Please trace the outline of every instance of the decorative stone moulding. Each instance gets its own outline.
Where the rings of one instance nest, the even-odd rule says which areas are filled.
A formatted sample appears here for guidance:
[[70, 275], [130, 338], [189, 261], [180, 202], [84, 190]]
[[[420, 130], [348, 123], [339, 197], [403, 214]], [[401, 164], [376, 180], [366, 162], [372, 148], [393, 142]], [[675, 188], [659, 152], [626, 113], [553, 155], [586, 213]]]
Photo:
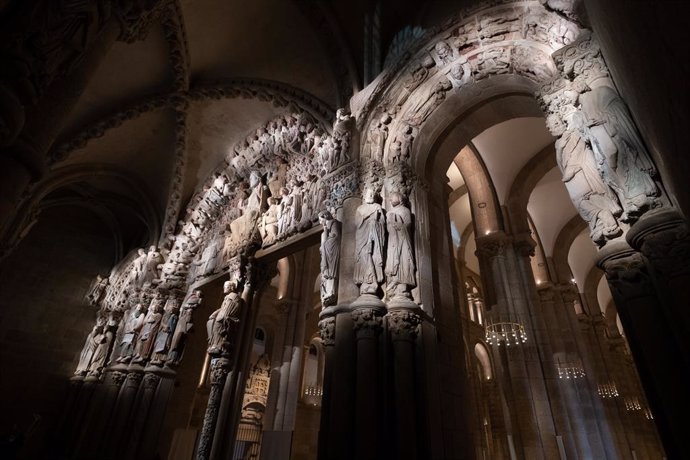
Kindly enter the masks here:
[[526, 328], [517, 315], [507, 314], [509, 315], [498, 315], [488, 317], [486, 321], [485, 332], [486, 341], [491, 345], [519, 346], [527, 341]]

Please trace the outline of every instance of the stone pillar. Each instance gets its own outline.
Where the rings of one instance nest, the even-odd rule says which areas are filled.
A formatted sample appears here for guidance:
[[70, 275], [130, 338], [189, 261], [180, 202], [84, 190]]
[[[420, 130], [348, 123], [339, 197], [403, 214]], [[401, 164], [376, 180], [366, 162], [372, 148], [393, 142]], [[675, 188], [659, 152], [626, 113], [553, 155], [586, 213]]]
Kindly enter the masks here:
[[126, 444], [126, 434], [128, 431], [132, 410], [135, 405], [137, 393], [143, 377], [143, 367], [136, 365], [132, 365], [128, 367], [119, 364], [117, 370], [127, 370], [127, 376], [121, 388], [116, 401], [112, 416], [112, 422], [108, 430], [108, 434], [102, 447], [101, 455], [105, 458], [111, 459], [121, 458], [124, 451], [123, 444]]
[[143, 433], [149, 420], [148, 415], [154, 400], [154, 396], [161, 379], [160, 376], [150, 372], [150, 369], [146, 369], [142, 381], [138, 403], [135, 408], [135, 413], [129, 430], [129, 434], [126, 445], [126, 458], [137, 458], [140, 444]]
[[196, 460], [208, 460], [210, 457], [216, 426], [218, 419], [218, 414], [221, 402], [223, 391], [230, 368], [230, 362], [228, 358], [213, 358], [211, 362], [210, 381], [211, 386], [201, 432], [199, 437], [196, 455]]
[[382, 317], [385, 312], [384, 308], [375, 308], [360, 307], [353, 310], [351, 314], [354, 326], [356, 345], [356, 397], [355, 418], [357, 422], [355, 432], [355, 458], [363, 460], [381, 458], [380, 441], [382, 437], [381, 416], [381, 394], [379, 388], [379, 381], [378, 336], [382, 329]]
[[142, 435], [138, 451], [138, 458], [144, 460], [154, 458], [156, 450], [158, 447], [160, 432], [162, 428], [168, 404], [172, 395], [175, 386], [176, 372], [166, 367], [151, 369], [150, 372], [160, 377], [149, 411], [147, 422]]
[[323, 382], [322, 386], [321, 415], [319, 433], [317, 459], [322, 460], [328, 459], [328, 448], [330, 429], [331, 410], [332, 402], [332, 391], [334, 368], [335, 364], [334, 359], [335, 331], [335, 317], [332, 316], [321, 319], [318, 324], [323, 346], [324, 346], [325, 360]]
[[600, 253], [599, 265], [605, 272], [643, 385], [667, 454], [669, 458], [682, 457], [685, 433], [678, 421], [683, 419], [690, 408], [690, 395], [686, 392], [690, 385], [690, 372], [683, 355], [679, 355], [681, 348], [673, 332], [677, 329], [672, 320], [665, 315], [666, 310], [661, 299], [665, 295], [657, 291], [645, 257], [631, 249], [624, 243], [608, 245]]
[[422, 321], [419, 312], [413, 309], [390, 310], [387, 316], [387, 321], [393, 346], [393, 368], [394, 382], [392, 390], [395, 394], [394, 415], [396, 422], [395, 458], [403, 460], [413, 460], [418, 458], [415, 372], [415, 356], [416, 340], [419, 333], [419, 326]]

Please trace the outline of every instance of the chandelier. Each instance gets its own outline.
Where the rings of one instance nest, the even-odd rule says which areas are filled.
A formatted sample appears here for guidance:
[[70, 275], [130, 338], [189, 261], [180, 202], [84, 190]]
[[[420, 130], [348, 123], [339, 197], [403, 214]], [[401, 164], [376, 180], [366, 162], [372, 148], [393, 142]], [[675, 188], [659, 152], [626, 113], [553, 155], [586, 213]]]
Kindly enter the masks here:
[[527, 340], [526, 328], [516, 315], [507, 315], [493, 315], [486, 319], [485, 336], [487, 343], [491, 345], [504, 345], [508, 347], [512, 345], [515, 346], [525, 343]]
[[584, 378], [586, 374], [585, 373], [584, 368], [580, 359], [576, 358], [572, 359], [567, 357], [564, 360], [559, 357], [557, 360], [557, 365], [558, 375], [559, 379], [575, 379]]
[[642, 410], [642, 407], [637, 397], [633, 396], [634, 397], [625, 397], [624, 400], [625, 407], [627, 411], [638, 411]]
[[607, 382], [602, 384], [598, 384], [598, 395], [604, 399], [610, 399], [618, 397], [619, 395], [615, 382]]

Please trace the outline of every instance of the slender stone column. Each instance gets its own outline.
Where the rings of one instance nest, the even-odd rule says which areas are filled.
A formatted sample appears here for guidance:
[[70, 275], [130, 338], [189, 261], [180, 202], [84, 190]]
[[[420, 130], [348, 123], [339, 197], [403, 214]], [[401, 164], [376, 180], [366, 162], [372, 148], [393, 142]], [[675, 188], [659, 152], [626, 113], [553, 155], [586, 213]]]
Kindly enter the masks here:
[[106, 441], [102, 447], [102, 458], [121, 458], [120, 452], [124, 450], [121, 446], [125, 441], [125, 434], [128, 430], [128, 425], [140, 384], [143, 378], [143, 367], [136, 365], [129, 366], [126, 379], [120, 390], [113, 413], [112, 425], [110, 426], [108, 436]]
[[672, 331], [676, 330], [664, 313], [664, 307], [660, 300], [661, 295], [655, 289], [653, 278], [649, 272], [645, 257], [621, 243], [617, 245], [609, 245], [600, 252], [599, 264], [605, 271], [632, 352], [667, 454], [669, 458], [679, 458], [683, 456], [686, 433], [678, 421], [684, 419], [690, 409], [690, 395], [686, 392], [690, 385], [690, 369], [678, 359], [679, 346]]
[[214, 434], [218, 418], [218, 414], [221, 402], [223, 390], [230, 368], [230, 361], [226, 358], [213, 358], [211, 362], [210, 385], [211, 386], [204, 418], [203, 424], [199, 438], [196, 456], [196, 460], [206, 460], [210, 458], [211, 449], [214, 438]]
[[160, 432], [162, 428], [167, 407], [173, 392], [176, 378], [176, 372], [169, 368], [165, 367], [150, 370], [150, 372], [160, 377], [149, 412], [146, 425], [141, 436], [138, 452], [138, 458], [144, 460], [154, 458], [158, 444]]
[[379, 421], [380, 407], [378, 366], [378, 336], [382, 329], [382, 316], [386, 313], [384, 308], [360, 308], [354, 310], [351, 314], [353, 320], [357, 350], [356, 355], [356, 399], [355, 418], [357, 422], [355, 430], [355, 458], [364, 460], [380, 458], [379, 441], [381, 437], [381, 429]]
[[161, 379], [160, 376], [150, 372], [150, 370], [146, 370], [143, 377], [142, 383], [141, 394], [137, 405], [135, 408], [135, 414], [130, 429], [130, 433], [128, 440], [126, 454], [125, 458], [136, 458], [140, 442], [147, 423], [150, 409], [153, 402], [155, 393]]
[[336, 321], [334, 316], [328, 316], [320, 320], [318, 324], [321, 337], [325, 352], [325, 360], [322, 390], [321, 413], [319, 433], [317, 459], [324, 460], [328, 458], [328, 446], [330, 430], [330, 425], [332, 398], [332, 390], [334, 367], [335, 323]]
[[391, 310], [387, 315], [389, 329], [393, 346], [393, 368], [394, 380], [396, 433], [395, 458], [402, 460], [413, 460], [418, 458], [416, 411], [415, 378], [415, 345], [419, 330], [419, 326], [422, 321], [419, 312], [412, 309], [402, 309], [398, 310]]

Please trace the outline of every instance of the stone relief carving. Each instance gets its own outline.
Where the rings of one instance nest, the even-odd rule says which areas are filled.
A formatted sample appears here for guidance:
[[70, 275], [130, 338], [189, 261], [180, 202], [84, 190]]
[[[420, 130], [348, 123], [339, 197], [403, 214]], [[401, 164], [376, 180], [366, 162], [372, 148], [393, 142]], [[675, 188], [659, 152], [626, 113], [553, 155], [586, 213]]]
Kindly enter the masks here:
[[98, 274], [96, 280], [88, 294], [87, 294], [86, 298], [90, 305], [94, 306], [98, 306], [105, 295], [107, 287], [109, 283], [109, 277], [104, 277]]
[[238, 330], [241, 310], [244, 302], [238, 293], [239, 288], [236, 280], [225, 281], [223, 291], [225, 295], [220, 308], [213, 312], [210, 316], [207, 322], [208, 346], [208, 353], [213, 356], [228, 356], [231, 352], [234, 342], [235, 336]]
[[85, 375], [88, 371], [95, 351], [98, 345], [98, 336], [102, 335], [104, 327], [104, 322], [103, 318], [98, 318], [95, 325], [87, 336], [85, 343], [82, 349], [76, 370], [74, 375]]
[[411, 300], [409, 290], [416, 285], [415, 268], [415, 259], [412, 234], [413, 230], [411, 210], [403, 203], [404, 198], [400, 193], [394, 192], [389, 195], [390, 206], [386, 214], [386, 221], [388, 233], [387, 251], [385, 269], [387, 284], [387, 296], [392, 301]]
[[369, 158], [374, 161], [383, 162], [383, 157], [384, 148], [388, 135], [388, 126], [391, 121], [390, 115], [384, 113], [368, 132], [366, 142], [363, 151], [363, 158]]
[[382, 206], [376, 201], [377, 190], [370, 186], [366, 186], [363, 195], [363, 202], [357, 209], [355, 219], [356, 228], [355, 239], [355, 262], [353, 279], [360, 289], [360, 294], [378, 295], [379, 286], [383, 281], [383, 268], [385, 241], [385, 218]]
[[436, 83], [427, 92], [424, 96], [416, 99], [409, 110], [408, 109], [407, 114], [402, 120], [409, 125], [417, 127], [421, 125], [445, 99], [448, 91], [453, 87], [449, 80], [444, 78]]
[[163, 293], [157, 292], [151, 302], [147, 312], [144, 317], [143, 322], [134, 350], [134, 355], [131, 361], [134, 364], [140, 364], [149, 360], [152, 354], [156, 337], [160, 328], [163, 315]]
[[183, 355], [186, 339], [193, 326], [192, 317], [195, 309], [199, 307], [203, 300], [203, 296], [202, 291], [197, 289], [192, 292], [183, 303], [180, 311], [179, 318], [172, 337], [169, 347], [169, 352], [167, 360], [167, 364], [172, 365], [178, 365]]
[[563, 181], [579, 213], [590, 226], [590, 236], [597, 245], [602, 246], [608, 240], [619, 236], [623, 233], [616, 218], [621, 215], [622, 210], [613, 189], [604, 181], [600, 162], [603, 158], [597, 159], [591, 147], [591, 135], [583, 114], [575, 108], [578, 98], [578, 92], [567, 88], [554, 102], [560, 115], [558, 121], [551, 118], [546, 122], [553, 134], [558, 137], [555, 146], [557, 154], [557, 162], [563, 174]]
[[321, 237], [320, 251], [321, 259], [321, 297], [322, 307], [324, 308], [335, 304], [337, 300], [337, 295], [338, 273], [340, 257], [341, 231], [341, 223], [333, 217], [330, 212], [326, 210], [319, 213], [319, 221], [323, 229]]
[[580, 97], [582, 111], [592, 135], [589, 141], [605, 177], [609, 178], [611, 185], [617, 192], [624, 211], [620, 218], [624, 222], [633, 222], [646, 211], [661, 205], [658, 199], [661, 193], [653, 178], [656, 171], [625, 104], [612, 87], [600, 86], [584, 93]]
[[99, 334], [94, 337], [94, 341], [97, 345], [90, 363], [88, 373], [88, 377], [100, 378], [106, 365], [107, 365], [113, 348], [115, 336], [119, 324], [118, 317], [119, 315], [112, 311], [108, 316], [107, 320]]
[[448, 43], [444, 41], [440, 41], [436, 43], [434, 49], [440, 66], [444, 66], [453, 62], [454, 58], [452, 49]]
[[177, 325], [179, 317], [180, 309], [179, 301], [174, 294], [169, 296], [163, 309], [164, 312], [161, 320], [159, 332], [157, 332], [153, 346], [151, 364], [156, 365], [162, 365], [166, 359], [169, 352], [172, 341], [173, 335]]
[[120, 342], [119, 355], [116, 361], [119, 363], [129, 363], [131, 360], [134, 353], [134, 347], [144, 323], [145, 314], [143, 305], [140, 301], [134, 308], [125, 319], [124, 332]]

